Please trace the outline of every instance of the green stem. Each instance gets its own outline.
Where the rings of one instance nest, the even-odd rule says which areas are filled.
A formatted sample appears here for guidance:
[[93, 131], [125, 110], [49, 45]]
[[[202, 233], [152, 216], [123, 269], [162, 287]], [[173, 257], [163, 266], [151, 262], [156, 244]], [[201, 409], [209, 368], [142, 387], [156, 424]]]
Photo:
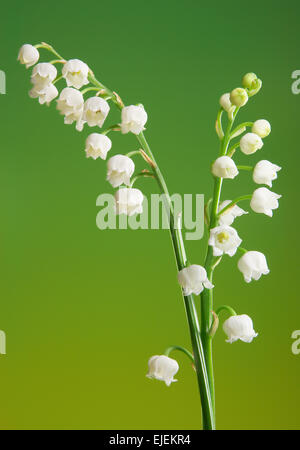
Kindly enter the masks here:
[[237, 165], [238, 170], [253, 171], [253, 167], [251, 166], [241, 165]]
[[226, 310], [227, 311], [232, 315], [237, 315], [237, 314], [233, 308], [227, 305], [220, 305], [222, 306], [218, 307], [216, 311], [215, 311], [218, 316], [219, 314], [222, 310]]
[[194, 358], [191, 352], [190, 352], [186, 349], [184, 347], [178, 346], [169, 346], [164, 353], [164, 355], [169, 356], [169, 355], [172, 351], [177, 350], [182, 352], [187, 355], [194, 365]]
[[253, 126], [253, 122], [246, 122], [242, 123], [235, 128], [231, 133], [231, 137], [235, 135], [238, 131], [242, 129], [242, 128], [251, 127]]
[[249, 195], [246, 195], [238, 197], [232, 201], [225, 207], [219, 212], [217, 213], [217, 217], [221, 216], [221, 215], [237, 203], [241, 201], [250, 199], [252, 198], [252, 194], [247, 194]]

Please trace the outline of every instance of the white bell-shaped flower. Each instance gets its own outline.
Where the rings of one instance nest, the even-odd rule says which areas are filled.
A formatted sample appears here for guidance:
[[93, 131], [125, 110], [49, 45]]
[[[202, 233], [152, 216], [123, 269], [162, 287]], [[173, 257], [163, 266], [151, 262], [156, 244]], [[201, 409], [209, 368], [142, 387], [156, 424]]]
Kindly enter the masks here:
[[252, 127], [252, 133], [254, 133], [258, 135], [259, 137], [263, 138], [267, 137], [270, 133], [271, 131], [271, 127], [270, 123], [266, 120], [265, 119], [261, 119], [256, 121], [255, 121]]
[[133, 188], [120, 188], [115, 194], [115, 208], [116, 214], [125, 214], [129, 216], [136, 214], [140, 214], [144, 211], [142, 205], [144, 197], [141, 191], [137, 189]]
[[230, 100], [230, 93], [224, 93], [220, 98], [219, 102], [221, 107], [227, 112], [229, 112], [229, 111], [233, 105], [232, 104]]
[[222, 156], [218, 158], [214, 161], [214, 162], [211, 169], [214, 176], [223, 178], [227, 178], [231, 179], [235, 178], [238, 174], [239, 172], [233, 160], [228, 156]]
[[117, 187], [123, 184], [130, 185], [130, 179], [134, 171], [135, 167], [134, 163], [131, 158], [124, 155], [115, 155], [108, 160], [107, 167], [108, 171], [107, 172], [107, 179], [113, 187]]
[[84, 109], [83, 120], [88, 123], [88, 125], [92, 127], [94, 126], [98, 126], [101, 128], [109, 112], [110, 108], [108, 102], [100, 97], [95, 96], [86, 100], [84, 104]]
[[273, 216], [273, 209], [278, 209], [279, 205], [278, 199], [281, 198], [281, 195], [275, 193], [264, 187], [262, 187], [257, 189], [253, 192], [252, 197], [250, 203], [252, 210], [258, 213], [263, 213], [271, 217]]
[[44, 87], [45, 88], [40, 89], [35, 86], [30, 90], [29, 94], [31, 98], [38, 98], [40, 104], [45, 104], [45, 102], [48, 106], [52, 100], [58, 96], [58, 91], [54, 84], [50, 84]]
[[245, 105], [248, 101], [248, 95], [246, 90], [242, 88], [235, 88], [230, 94], [230, 100], [232, 104], [238, 107], [241, 107]]
[[[245, 211], [237, 205], [235, 204], [224, 212], [219, 218], [219, 224], [222, 225], [227, 225], [229, 226], [234, 222], [235, 218], [249, 213]], [[218, 212], [222, 211], [223, 209], [231, 203], [231, 200], [225, 200], [219, 205]]]
[[57, 71], [56, 67], [52, 64], [48, 63], [40, 63], [35, 66], [34, 66], [31, 77], [31, 81], [37, 89], [42, 89], [53, 82], [55, 79], [57, 75]]
[[191, 294], [199, 295], [203, 290], [204, 288], [211, 289], [215, 286], [208, 280], [207, 275], [205, 268], [199, 265], [194, 264], [180, 270], [178, 274], [178, 281], [180, 285], [183, 289], [183, 293], [186, 297]]
[[208, 244], [213, 247], [213, 256], [220, 256], [224, 254], [228, 254], [229, 256], [233, 256], [236, 252], [238, 248], [242, 241], [239, 237], [237, 231], [233, 228], [229, 226], [225, 225], [221, 225], [210, 230], [210, 235], [209, 239]]
[[39, 59], [39, 51], [33, 46], [29, 44], [25, 44], [19, 49], [18, 60], [19, 60], [21, 64], [25, 64], [27, 69], [35, 64], [36, 64]]
[[257, 280], [263, 275], [261, 274], [266, 275], [270, 272], [267, 263], [265, 255], [263, 253], [256, 251], [248, 251], [239, 259], [238, 264], [238, 268], [242, 273], [246, 282], [249, 283], [252, 279]]
[[95, 160], [100, 157], [101, 159], [105, 160], [107, 156], [108, 151], [112, 148], [112, 143], [110, 139], [105, 135], [97, 133], [91, 133], [86, 140], [85, 150], [87, 158], [90, 157], [94, 159]]
[[121, 118], [121, 130], [123, 134], [130, 132], [137, 135], [141, 133], [145, 129], [144, 126], [147, 121], [147, 114], [143, 107], [139, 106], [131, 105], [132, 106], [127, 106], [122, 109]]
[[80, 60], [76, 59], [71, 59], [64, 64], [62, 71], [62, 75], [66, 80], [67, 86], [72, 87], [79, 89], [83, 86], [89, 83], [88, 79], [89, 67], [85, 63]]
[[150, 358], [148, 362], [148, 372], [146, 376], [151, 379], [153, 378], [165, 382], [167, 386], [170, 386], [172, 382], [178, 381], [173, 376], [178, 372], [179, 368], [177, 361], [164, 355], [155, 355]]
[[251, 343], [252, 341], [258, 334], [254, 331], [252, 319], [246, 314], [238, 315], [229, 317], [223, 324], [223, 329], [226, 334], [229, 338], [225, 342], [232, 343], [236, 341], [240, 340], [246, 343]]
[[262, 160], [258, 162], [254, 168], [253, 173], [253, 179], [255, 183], [260, 184], [265, 184], [271, 187], [272, 187], [272, 181], [276, 179], [277, 179], [277, 172], [281, 170], [281, 167], [276, 165], [272, 163], [267, 160]]
[[247, 155], [253, 154], [254, 153], [259, 149], [261, 149], [263, 145], [263, 141], [262, 140], [257, 134], [253, 133], [247, 133], [241, 138], [240, 143], [240, 148], [243, 153]]
[[84, 101], [83, 96], [80, 91], [73, 88], [64, 88], [61, 93], [57, 102], [57, 108], [61, 114], [65, 116], [64, 123], [67, 124], [71, 124], [76, 121], [76, 130], [81, 131], [83, 127], [83, 122], [82, 118]]

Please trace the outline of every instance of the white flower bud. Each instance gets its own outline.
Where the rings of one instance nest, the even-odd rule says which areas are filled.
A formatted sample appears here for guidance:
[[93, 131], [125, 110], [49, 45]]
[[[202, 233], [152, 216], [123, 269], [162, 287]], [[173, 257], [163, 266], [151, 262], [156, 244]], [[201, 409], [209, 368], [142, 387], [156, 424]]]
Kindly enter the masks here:
[[229, 317], [223, 324], [223, 329], [226, 334], [229, 338], [225, 342], [232, 343], [239, 339], [246, 343], [251, 343], [254, 337], [255, 337], [259, 334], [254, 331], [252, 319], [246, 314], [238, 315]]
[[272, 209], [277, 209], [279, 205], [278, 200], [281, 196], [271, 191], [264, 187], [262, 187], [257, 189], [253, 192], [252, 197], [250, 203], [252, 210], [258, 213], [263, 213], [271, 217], [272, 217], [273, 213]]
[[147, 114], [143, 107], [139, 106], [131, 105], [132, 106], [127, 106], [122, 109], [121, 118], [122, 122], [121, 125], [121, 129], [123, 134], [130, 132], [137, 135], [141, 133], [145, 129], [144, 126], [147, 121]]
[[254, 133], [258, 135], [259, 137], [263, 138], [267, 137], [270, 133], [271, 131], [271, 127], [270, 123], [266, 120], [265, 119], [261, 119], [256, 121], [255, 121], [252, 127], [252, 133]]
[[256, 251], [248, 251], [239, 259], [238, 264], [238, 269], [243, 273], [244, 279], [248, 284], [252, 280], [259, 280], [262, 274], [266, 275], [270, 272], [267, 263], [265, 255], [263, 253]]
[[227, 112], [231, 109], [232, 105], [231, 101], [230, 100], [230, 93], [224, 93], [220, 98], [219, 102], [221, 107]]
[[34, 66], [31, 77], [31, 82], [34, 84], [36, 88], [41, 90], [42, 89], [53, 82], [55, 79], [57, 75], [57, 70], [55, 66], [49, 63], [40, 63], [35, 66]]
[[81, 131], [83, 127], [83, 123], [82, 118], [84, 101], [81, 92], [75, 89], [71, 88], [64, 88], [61, 92], [59, 99], [57, 101], [57, 108], [63, 116], [65, 114], [64, 124], [72, 124], [75, 120], [76, 124], [76, 130]]
[[249, 89], [249, 90], [253, 89], [253, 87], [256, 83], [258, 79], [256, 74], [254, 73], [246, 73], [243, 78], [242, 83], [244, 87]]
[[120, 188], [115, 194], [115, 206], [116, 214], [125, 214], [129, 216], [136, 214], [141, 214], [143, 211], [142, 203], [144, 198], [142, 193], [140, 190], [132, 188]]
[[119, 186], [123, 184], [130, 185], [130, 178], [134, 171], [135, 167], [134, 163], [131, 158], [123, 155], [115, 155], [108, 160], [107, 166], [108, 170], [107, 175], [107, 179], [114, 188]]
[[258, 149], [261, 149], [263, 145], [263, 141], [262, 140], [257, 134], [253, 133], [247, 133], [241, 138], [240, 143], [240, 148], [243, 153], [247, 155], [255, 153]]
[[149, 378], [153, 378], [165, 382], [167, 386], [170, 386], [172, 382], [178, 381], [172, 377], [178, 372], [179, 368], [177, 361], [164, 355], [155, 355], [150, 358], [148, 362], [148, 372], [146, 376]]
[[85, 63], [80, 60], [76, 59], [71, 59], [64, 64], [62, 71], [62, 75], [66, 80], [67, 86], [71, 87], [72, 86], [79, 89], [83, 86], [89, 83], [88, 79], [89, 67]]
[[88, 123], [88, 125], [92, 127], [94, 126], [98, 126], [101, 128], [109, 112], [110, 108], [108, 102], [100, 97], [93, 96], [85, 101], [84, 108], [83, 120]]
[[272, 187], [272, 181], [276, 179], [277, 179], [277, 172], [281, 170], [281, 167], [276, 165], [272, 163], [267, 160], [260, 160], [255, 166], [253, 172], [253, 179], [255, 183], [260, 184], [265, 184], [271, 187]]
[[[226, 225], [230, 226], [234, 221], [236, 217], [242, 216], [244, 214], [249, 214], [237, 205], [235, 203], [235, 205], [226, 210], [219, 218], [219, 221], [220, 225]], [[231, 200], [225, 200], [219, 205], [218, 212], [222, 211], [225, 207], [231, 203]]]
[[211, 169], [214, 176], [224, 178], [228, 178], [232, 179], [236, 177], [239, 173], [237, 168], [234, 162], [231, 157], [225, 156], [221, 156], [214, 162]]
[[224, 254], [228, 254], [229, 256], [233, 256], [236, 252], [238, 247], [242, 241], [239, 237], [237, 231], [233, 228], [229, 226], [225, 225], [221, 225], [210, 230], [210, 235], [209, 239], [208, 244], [213, 247], [213, 256], [220, 256]]
[[214, 287], [207, 277], [207, 273], [204, 267], [194, 264], [182, 269], [178, 274], [178, 281], [180, 285], [183, 289], [183, 293], [186, 297], [191, 294], [199, 295], [203, 291], [204, 287], [208, 289], [212, 289]]
[[58, 92], [57, 88], [52, 84], [50, 84], [44, 87], [45, 88], [40, 89], [36, 86], [35, 86], [30, 90], [29, 94], [31, 98], [37, 98], [39, 99], [39, 103], [42, 104], [46, 103], [48, 106], [52, 100], [57, 97], [58, 93]]
[[101, 159], [105, 160], [108, 152], [111, 148], [112, 144], [111, 140], [105, 135], [96, 133], [91, 133], [86, 140], [85, 150], [87, 158], [90, 157], [94, 159], [95, 160], [100, 157]]
[[39, 51], [33, 46], [29, 44], [25, 44], [19, 49], [18, 60], [19, 60], [21, 64], [25, 64], [27, 69], [35, 64], [36, 64], [39, 59]]
[[248, 99], [248, 95], [245, 89], [241, 88], [235, 88], [230, 94], [230, 100], [232, 104], [238, 107], [242, 107], [243, 106], [247, 103]]

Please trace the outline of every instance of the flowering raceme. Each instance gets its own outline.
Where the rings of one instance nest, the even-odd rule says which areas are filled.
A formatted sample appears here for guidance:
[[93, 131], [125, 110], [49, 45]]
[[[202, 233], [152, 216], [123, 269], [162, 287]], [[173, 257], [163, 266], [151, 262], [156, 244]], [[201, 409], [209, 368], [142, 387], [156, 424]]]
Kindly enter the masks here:
[[[251, 182], [272, 186], [280, 167], [266, 160], [261, 160], [252, 166], [240, 165], [239, 158], [255, 158], [255, 153], [263, 148], [265, 138], [271, 133], [271, 125], [267, 120], [261, 119], [251, 122], [244, 122], [234, 126], [240, 108], [245, 106], [261, 90], [262, 82], [253, 71], [244, 75], [241, 86], [221, 95], [219, 102], [220, 106], [215, 123], [219, 146], [219, 152], [211, 166], [214, 184], [213, 196], [205, 203], [205, 223], [207, 228], [203, 265], [191, 264], [187, 258], [181, 227], [181, 213], [176, 214], [165, 180], [143, 132], [149, 116], [141, 104], [125, 105], [117, 93], [103, 85], [83, 61], [76, 59], [65, 59], [51, 46], [43, 42], [34, 46], [25, 43], [19, 51], [18, 60], [28, 68], [33, 66], [31, 78], [32, 86], [30, 96], [38, 99], [41, 104], [49, 104], [56, 98], [57, 109], [64, 117], [64, 124], [76, 123], [76, 129], [81, 132], [85, 126], [102, 128], [109, 117], [111, 104], [119, 110], [119, 118], [116, 124], [110, 124], [101, 132], [92, 132], [86, 137], [84, 150], [87, 158], [105, 160], [112, 147], [112, 140], [107, 135], [112, 132], [123, 134], [132, 133], [140, 146], [126, 155], [120, 153], [120, 148], [107, 162], [107, 180], [115, 191], [114, 196], [115, 213], [130, 216], [143, 213], [144, 194], [133, 185], [137, 180], [142, 181], [146, 177], [155, 182], [164, 196], [169, 228], [176, 261], [178, 282], [182, 289], [183, 298], [192, 344], [192, 352], [180, 346], [169, 347], [163, 355], [155, 355], [149, 359], [147, 377], [164, 381], [168, 387], [175, 381], [174, 377], [179, 368], [177, 361], [168, 356], [171, 351], [180, 350], [190, 359], [197, 374], [202, 407], [203, 427], [207, 429], [215, 429], [213, 361], [212, 356], [212, 342], [219, 325], [221, 310], [227, 310], [232, 315], [222, 324], [229, 343], [239, 340], [250, 343], [257, 335], [253, 327], [252, 319], [246, 314], [238, 315], [228, 304], [214, 308], [214, 271], [221, 266], [226, 254], [232, 257], [238, 252], [243, 253], [236, 263], [246, 283], [270, 273], [264, 253], [257, 251], [249, 251], [241, 246], [242, 241], [236, 229], [231, 226], [237, 217], [248, 214], [238, 203], [248, 200], [252, 211], [270, 216], [279, 205], [278, 200], [281, 196], [264, 187], [260, 187], [245, 195], [238, 195], [232, 200], [224, 200], [222, 190], [224, 185], [233, 183], [231, 192], [237, 192], [240, 171], [247, 171]], [[39, 49], [48, 51], [58, 59], [40, 62]], [[147, 167], [135, 174], [135, 155]], [[243, 245], [247, 240], [243, 235]], [[222, 295], [222, 285], [218, 292]]]

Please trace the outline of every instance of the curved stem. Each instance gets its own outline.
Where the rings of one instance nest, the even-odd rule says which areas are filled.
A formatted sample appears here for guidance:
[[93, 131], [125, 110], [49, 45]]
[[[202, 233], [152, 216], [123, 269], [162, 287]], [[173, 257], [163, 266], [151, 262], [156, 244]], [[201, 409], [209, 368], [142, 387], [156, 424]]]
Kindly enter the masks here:
[[252, 127], [253, 126], [253, 122], [245, 122], [243, 123], [242, 123], [235, 128], [231, 133], [231, 138], [235, 136], [237, 132], [238, 133], [241, 129], [248, 127]]
[[232, 315], [237, 315], [237, 314], [233, 308], [227, 305], [221, 305], [221, 306], [217, 308], [215, 312], [216, 312], [217, 316], [222, 310], [226, 310], [227, 311]]
[[186, 349], [184, 347], [178, 346], [170, 346], [165, 350], [164, 355], [169, 356], [169, 355], [172, 351], [177, 350], [182, 352], [188, 356], [188, 357], [192, 362], [194, 365], [194, 358], [191, 352], [190, 352]]
[[252, 194], [247, 194], [249, 195], [246, 195], [238, 197], [232, 201], [225, 207], [219, 212], [217, 213], [217, 217], [219, 217], [221, 215], [233, 206], [240, 201], [247, 200], [252, 198]]

